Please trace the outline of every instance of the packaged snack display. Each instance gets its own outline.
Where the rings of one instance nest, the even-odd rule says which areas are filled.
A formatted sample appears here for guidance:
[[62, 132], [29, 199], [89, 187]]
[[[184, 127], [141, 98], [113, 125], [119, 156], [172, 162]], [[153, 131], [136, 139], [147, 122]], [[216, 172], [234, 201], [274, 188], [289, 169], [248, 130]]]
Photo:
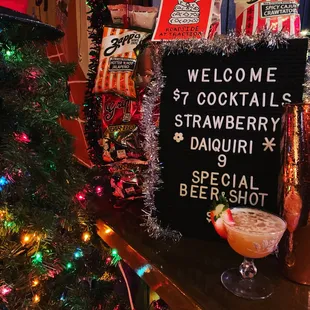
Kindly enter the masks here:
[[109, 167], [109, 172], [111, 176], [110, 180], [110, 184], [112, 189], [113, 196], [118, 200], [130, 200], [135, 199], [142, 196], [143, 192], [143, 180], [142, 176], [145, 171], [147, 167], [146, 162], [134, 160], [135, 161], [125, 161], [121, 163], [117, 163]]
[[102, 157], [105, 163], [110, 163], [121, 160], [129, 158], [143, 159], [144, 154], [140, 140], [138, 126], [133, 124], [129, 124], [127, 125], [116, 125], [110, 126], [104, 131], [103, 137], [100, 141], [100, 143], [103, 148], [103, 153]]
[[139, 27], [152, 30], [153, 29], [155, 25], [158, 12], [157, 11], [151, 12], [139, 12], [133, 11], [130, 18], [131, 22], [131, 25], [135, 27]]
[[136, 5], [129, 5], [127, 13], [127, 4], [120, 4], [118, 5], [108, 5], [108, 9], [109, 9], [111, 13], [113, 24], [123, 25], [124, 21], [124, 16], [129, 13], [130, 26], [143, 28], [148, 29], [153, 29], [155, 25], [156, 19], [158, 12], [158, 7], [147, 7]]
[[136, 64], [137, 56], [135, 51], [137, 47], [143, 40], [147, 38], [148, 33], [134, 30], [109, 27], [105, 27], [104, 30], [100, 56], [100, 60], [94, 90], [97, 93], [114, 93], [121, 96], [132, 99], [136, 99], [136, 94], [135, 83], [133, 79]]
[[209, 32], [208, 37], [208, 39], [213, 39], [217, 34], [221, 34], [221, 10], [222, 0], [214, 0], [213, 8], [212, 12], [211, 23]]
[[142, 101], [143, 92], [139, 90], [138, 95], [138, 100], [135, 101], [119, 97], [112, 94], [103, 95], [102, 112], [102, 126], [104, 133], [110, 125], [119, 125], [128, 123], [137, 125], [141, 119], [141, 115]]
[[298, 13], [298, 7], [299, 5], [298, 0], [235, 0], [236, 8], [236, 29], [238, 33], [244, 33], [250, 35], [255, 34], [266, 28], [274, 32], [278, 32], [282, 31], [294, 36], [298, 36], [300, 32], [300, 17]]
[[103, 154], [102, 156], [105, 163], [110, 163], [122, 160], [126, 158], [143, 158], [143, 153], [141, 143], [141, 139], [138, 126], [142, 116], [142, 99], [144, 92], [143, 88], [138, 90], [138, 99], [135, 101], [122, 98], [112, 94], [103, 95], [102, 112], [101, 118], [102, 122], [102, 130], [103, 134], [102, 138], [99, 142], [103, 149]]

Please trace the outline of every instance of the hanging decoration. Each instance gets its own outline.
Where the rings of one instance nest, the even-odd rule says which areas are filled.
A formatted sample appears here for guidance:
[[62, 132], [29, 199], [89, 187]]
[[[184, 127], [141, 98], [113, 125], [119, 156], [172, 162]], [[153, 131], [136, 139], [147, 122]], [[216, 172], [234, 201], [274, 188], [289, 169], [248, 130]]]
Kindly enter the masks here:
[[84, 106], [84, 112], [86, 117], [85, 130], [85, 134], [89, 147], [89, 152], [92, 162], [96, 165], [103, 165], [102, 152], [102, 148], [99, 143], [102, 135], [101, 128], [101, 123], [99, 116], [102, 104], [102, 96], [93, 93], [99, 62], [99, 57], [104, 25], [109, 21], [109, 13], [105, 1], [101, 0], [89, 0], [87, 3], [90, 9], [89, 16], [89, 37], [91, 41], [90, 54], [90, 61], [88, 75], [87, 87]]

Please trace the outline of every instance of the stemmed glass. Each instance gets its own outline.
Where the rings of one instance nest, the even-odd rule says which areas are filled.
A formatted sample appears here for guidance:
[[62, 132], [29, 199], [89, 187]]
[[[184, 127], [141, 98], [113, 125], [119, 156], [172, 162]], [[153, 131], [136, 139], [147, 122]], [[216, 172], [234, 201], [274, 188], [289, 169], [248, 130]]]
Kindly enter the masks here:
[[261, 274], [257, 274], [257, 269], [254, 263], [254, 258], [263, 258], [274, 252], [286, 229], [286, 222], [279, 217], [274, 215], [257, 209], [243, 208], [235, 208], [231, 210], [235, 223], [233, 224], [224, 220], [224, 224], [227, 232], [227, 240], [232, 249], [245, 258], [239, 268], [230, 269], [224, 272], [221, 277], [222, 284], [231, 292], [237, 296], [249, 299], [264, 299], [270, 296], [273, 292], [273, 287], [269, 279]]

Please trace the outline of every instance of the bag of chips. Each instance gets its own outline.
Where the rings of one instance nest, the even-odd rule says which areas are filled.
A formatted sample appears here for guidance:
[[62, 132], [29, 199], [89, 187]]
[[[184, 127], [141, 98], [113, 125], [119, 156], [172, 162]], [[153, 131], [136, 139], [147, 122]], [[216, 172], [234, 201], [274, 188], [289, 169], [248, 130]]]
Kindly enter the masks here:
[[102, 157], [105, 163], [110, 163], [120, 161], [129, 158], [143, 158], [143, 152], [140, 140], [141, 140], [138, 126], [142, 116], [142, 99], [144, 92], [143, 88], [138, 90], [138, 100], [135, 101], [122, 98], [112, 94], [103, 95], [102, 110], [102, 114], [101, 116], [103, 136], [99, 143], [103, 149], [103, 153]]
[[111, 94], [103, 95], [102, 106], [102, 123], [103, 133], [107, 130], [109, 126], [114, 125], [119, 125], [128, 123], [137, 125], [141, 119], [142, 115], [141, 115], [143, 91], [138, 91], [138, 100], [135, 101], [127, 99]]
[[103, 149], [103, 153], [102, 157], [105, 163], [111, 163], [116, 161], [120, 161], [124, 159], [131, 158], [140, 159], [144, 158], [144, 154], [141, 142], [138, 126], [133, 124], [129, 124], [127, 125], [117, 125], [109, 126], [104, 133], [102, 138], [99, 142]]
[[274, 32], [278, 32], [282, 31], [294, 36], [298, 36], [300, 32], [300, 16], [298, 13], [298, 7], [299, 5], [298, 0], [235, 0], [236, 8], [236, 29], [238, 33], [244, 33], [248, 35], [253, 35], [266, 28]]
[[94, 90], [95, 93], [114, 93], [121, 96], [132, 99], [136, 99], [137, 95], [136, 94], [135, 84], [133, 78], [136, 64], [137, 56], [135, 51], [137, 47], [149, 34], [146, 32], [142, 32], [134, 30], [109, 27], [105, 27], [104, 30], [102, 44], [101, 48], [99, 65]]
[[208, 39], [213, 39], [217, 34], [221, 34], [221, 10], [222, 0], [214, 0], [213, 8], [212, 13], [210, 29], [208, 35]]
[[[134, 27], [138, 27], [148, 29], [153, 29], [155, 25], [157, 15], [158, 15], [158, 7], [147, 7], [136, 5], [128, 5], [128, 12], [130, 21], [130, 25]], [[127, 13], [127, 4], [120, 4], [118, 5], [108, 5], [108, 9], [110, 10], [112, 18], [113, 23], [116, 24], [123, 25], [124, 21], [124, 17]]]
[[131, 160], [125, 161], [111, 165], [108, 169], [110, 177], [110, 184], [112, 191], [113, 196], [118, 200], [130, 200], [135, 199], [142, 196], [143, 192], [143, 175], [147, 167], [147, 162], [136, 160]]

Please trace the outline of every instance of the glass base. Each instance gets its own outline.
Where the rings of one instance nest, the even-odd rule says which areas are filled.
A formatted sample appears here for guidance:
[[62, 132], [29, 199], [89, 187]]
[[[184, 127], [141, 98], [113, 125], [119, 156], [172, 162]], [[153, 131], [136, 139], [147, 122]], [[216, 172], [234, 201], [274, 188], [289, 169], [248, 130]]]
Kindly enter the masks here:
[[221, 276], [221, 281], [225, 288], [231, 292], [235, 295], [247, 299], [256, 300], [265, 299], [272, 295], [273, 291], [273, 286], [268, 278], [258, 273], [254, 278], [250, 279], [243, 279], [238, 268], [233, 268], [235, 269], [230, 269], [224, 272]]

